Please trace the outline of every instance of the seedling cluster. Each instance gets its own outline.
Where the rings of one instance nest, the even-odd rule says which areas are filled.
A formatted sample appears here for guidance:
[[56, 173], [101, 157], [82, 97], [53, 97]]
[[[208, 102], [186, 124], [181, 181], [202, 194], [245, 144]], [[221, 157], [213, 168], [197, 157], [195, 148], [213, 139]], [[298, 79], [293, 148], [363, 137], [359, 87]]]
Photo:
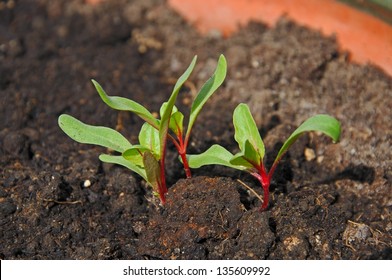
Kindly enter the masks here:
[[317, 115], [308, 119], [293, 132], [283, 145], [268, 173], [263, 162], [265, 148], [247, 104], [239, 104], [234, 111], [233, 120], [235, 131], [235, 139], [239, 146], [240, 153], [233, 154], [220, 145], [214, 145], [202, 154], [196, 155], [188, 155], [187, 151], [193, 126], [202, 108], [207, 101], [220, 86], [226, 77], [227, 65], [225, 57], [221, 54], [214, 73], [202, 87], [196, 96], [192, 104], [188, 122], [185, 131], [184, 126], [184, 114], [179, 111], [175, 105], [176, 100], [180, 90], [193, 71], [197, 59], [196, 55], [186, 70], [177, 81], [167, 102], [163, 103], [160, 109], [160, 119], [154, 117], [150, 111], [135, 101], [120, 96], [109, 96], [96, 81], [92, 81], [102, 100], [113, 109], [133, 112], [145, 121], [139, 133], [139, 144], [131, 144], [125, 137], [115, 130], [107, 127], [88, 125], [67, 114], [61, 115], [58, 120], [60, 128], [70, 137], [77, 142], [102, 146], [119, 153], [118, 155], [108, 154], [100, 154], [99, 159], [104, 162], [118, 164], [126, 167], [138, 174], [151, 186], [164, 205], [167, 191], [165, 172], [165, 160], [167, 141], [171, 141], [174, 145], [185, 170], [186, 178], [191, 177], [191, 169], [213, 164], [222, 165], [248, 172], [260, 182], [264, 192], [264, 197], [261, 209], [266, 209], [268, 205], [269, 189], [271, 180], [278, 163], [289, 148], [303, 133], [311, 131], [318, 131], [332, 138], [334, 142], [338, 141], [340, 134], [340, 123], [335, 119], [327, 115]]
[[76, 141], [82, 143], [99, 145], [121, 153], [121, 155], [102, 154], [99, 158], [104, 162], [118, 164], [126, 167], [143, 177], [153, 188], [164, 205], [167, 191], [165, 172], [165, 165], [166, 145], [168, 139], [173, 142], [183, 163], [184, 168], [187, 178], [191, 177], [191, 173], [186, 155], [192, 129], [195, 122], [202, 108], [207, 101], [223, 82], [226, 76], [227, 66], [225, 57], [221, 55], [214, 73], [201, 88], [192, 104], [186, 132], [183, 125], [184, 115], [174, 106], [180, 90], [193, 71], [197, 59], [196, 55], [186, 70], [177, 81], [167, 102], [163, 103], [160, 109], [160, 119], [155, 118], [151, 112], [140, 104], [132, 100], [122, 97], [108, 95], [96, 81], [92, 81], [102, 100], [113, 109], [133, 112], [145, 121], [138, 136], [139, 144], [132, 145], [125, 137], [118, 132], [110, 128], [88, 125], [66, 114], [61, 115], [58, 120], [60, 128], [70, 137]]

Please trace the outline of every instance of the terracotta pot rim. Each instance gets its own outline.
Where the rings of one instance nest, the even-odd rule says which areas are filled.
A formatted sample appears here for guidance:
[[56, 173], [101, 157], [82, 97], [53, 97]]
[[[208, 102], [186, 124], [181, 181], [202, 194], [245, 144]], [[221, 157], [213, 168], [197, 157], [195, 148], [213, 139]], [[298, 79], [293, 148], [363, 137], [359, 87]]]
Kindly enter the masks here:
[[[320, 31], [327, 36], [335, 36], [341, 50], [348, 51], [351, 61], [362, 64], [370, 63], [379, 67], [392, 77], [392, 26], [378, 18], [354, 7], [335, 0], [273, 0], [209, 0], [209, 2], [189, 0], [167, 0], [168, 4], [196, 28], [202, 34], [206, 34], [212, 30], [219, 30], [223, 35], [228, 36], [237, 30], [239, 26], [247, 24], [251, 20], [259, 21], [273, 27], [279, 19], [284, 16], [300, 24]], [[106, 0], [84, 0], [90, 4], [97, 4]]]
[[346, 4], [333, 0], [277, 0], [273, 1], [267, 0], [209, 0], [207, 5], [204, 1], [182, 0], [168, 0], [168, 4], [188, 21], [195, 26], [200, 33], [205, 34], [212, 30], [219, 30], [225, 35], [229, 35], [236, 31], [240, 25], [244, 25], [251, 20], [261, 21], [272, 27], [283, 15], [300, 24], [320, 31], [327, 36], [335, 35], [341, 50], [348, 51], [353, 62], [362, 64], [371, 63], [379, 67], [387, 73], [392, 76], [392, 26], [381, 20], [371, 15]]

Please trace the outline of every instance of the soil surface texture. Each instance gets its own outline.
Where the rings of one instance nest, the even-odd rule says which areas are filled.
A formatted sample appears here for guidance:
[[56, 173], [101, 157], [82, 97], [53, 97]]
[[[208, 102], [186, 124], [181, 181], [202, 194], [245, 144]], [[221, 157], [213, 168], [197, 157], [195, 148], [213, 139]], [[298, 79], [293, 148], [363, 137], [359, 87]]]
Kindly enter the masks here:
[[[107, 1], [93, 7], [80, 0], [38, 1], [0, 0], [0, 259], [392, 259], [392, 150], [392, 78], [373, 66], [351, 64], [346, 53], [339, 52], [334, 38], [325, 38], [316, 31], [307, 29], [283, 17], [273, 29], [253, 21], [228, 39], [217, 32], [201, 36], [161, 0]], [[106, 149], [74, 142], [59, 129], [56, 118], [65, 112], [87, 123], [115, 128], [135, 144], [142, 121], [135, 115], [110, 109], [101, 101], [90, 80], [96, 79], [109, 94], [131, 98], [157, 113], [161, 103], [167, 100], [177, 79], [188, 66], [194, 55], [198, 55], [198, 62], [193, 74], [180, 93], [176, 106], [187, 113], [197, 91], [212, 73], [221, 52], [228, 60], [227, 80], [202, 110], [193, 131], [189, 153], [200, 153], [217, 143], [237, 153], [232, 120], [233, 109], [241, 102], [249, 104], [267, 148], [266, 167], [270, 166], [282, 143], [303, 120], [319, 112], [335, 116], [342, 124], [342, 139], [336, 144], [318, 133], [305, 134], [285, 156], [275, 174], [271, 189], [271, 200], [267, 211], [259, 212], [260, 202], [239, 180], [262, 195], [261, 185], [246, 173], [219, 166], [211, 166], [193, 170], [193, 178], [186, 179], [173, 147], [169, 144], [166, 171], [169, 190], [164, 209], [141, 178], [125, 168], [100, 162], [97, 156]]]

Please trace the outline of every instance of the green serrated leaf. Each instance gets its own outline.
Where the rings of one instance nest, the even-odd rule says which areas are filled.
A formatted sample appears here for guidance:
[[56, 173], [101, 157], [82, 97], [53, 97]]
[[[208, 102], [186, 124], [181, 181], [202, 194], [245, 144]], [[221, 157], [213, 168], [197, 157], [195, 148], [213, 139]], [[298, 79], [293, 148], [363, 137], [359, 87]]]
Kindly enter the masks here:
[[124, 151], [128, 149], [132, 146], [128, 140], [125, 137], [115, 130], [105, 127], [88, 125], [69, 115], [63, 114], [58, 119], [58, 123], [60, 127], [69, 137], [78, 142], [88, 144], [93, 144], [105, 147], [122, 153]]
[[116, 164], [123, 166], [131, 170], [141, 176], [144, 180], [148, 181], [147, 178], [145, 170], [141, 167], [135, 164], [128, 160], [127, 160], [122, 156], [117, 156], [105, 154], [101, 154], [99, 157], [99, 158], [102, 162]]
[[187, 132], [187, 138], [189, 138], [189, 135], [198, 115], [203, 107], [207, 101], [212, 95], [221, 85], [225, 79], [227, 71], [227, 63], [225, 57], [222, 55], [220, 55], [216, 69], [213, 75], [207, 81], [203, 86], [196, 97], [192, 104], [189, 122]]
[[148, 148], [149, 150], [153, 152], [153, 154], [158, 156], [160, 153], [160, 143], [159, 134], [158, 130], [153, 127], [149, 124], [148, 123], [144, 123], [139, 133], [139, 143], [143, 146]]
[[275, 160], [274, 164], [280, 160], [280, 159], [287, 151], [290, 147], [303, 133], [313, 131], [318, 131], [330, 137], [335, 142], [339, 141], [341, 130], [341, 126], [339, 122], [334, 118], [328, 115], [321, 114], [311, 117], [301, 124], [290, 136], [285, 142], [281, 148]]
[[223, 147], [219, 145], [212, 145], [208, 150], [200, 154], [196, 155], [187, 155], [188, 163], [191, 168], [199, 168], [203, 166], [210, 165], [221, 165], [241, 170], [245, 169], [244, 167], [231, 164], [230, 161], [234, 155]]
[[249, 109], [248, 105], [241, 103], [236, 108], [233, 115], [233, 121], [235, 129], [235, 139], [239, 145], [242, 152], [247, 140], [254, 148], [257, 152], [261, 160], [263, 160], [265, 152], [264, 144], [260, 136], [258, 129]]
[[94, 85], [102, 100], [110, 107], [117, 110], [128, 111], [135, 113], [144, 120], [148, 123], [157, 128], [159, 127], [159, 122], [145, 107], [134, 101], [123, 97], [115, 96], [108, 96], [99, 83], [94, 80], [91, 81]]
[[151, 152], [147, 151], [143, 154], [143, 160], [146, 174], [147, 178], [147, 182], [153, 187], [155, 191], [159, 191], [159, 187], [161, 179], [161, 175], [160, 166], [158, 161]]

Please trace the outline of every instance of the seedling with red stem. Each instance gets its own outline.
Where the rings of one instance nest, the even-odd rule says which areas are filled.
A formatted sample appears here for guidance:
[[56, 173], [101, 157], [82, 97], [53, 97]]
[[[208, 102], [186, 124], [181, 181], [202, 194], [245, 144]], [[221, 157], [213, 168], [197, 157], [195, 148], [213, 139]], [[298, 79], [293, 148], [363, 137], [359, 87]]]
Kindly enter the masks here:
[[217, 145], [211, 146], [208, 150], [201, 154], [197, 155], [188, 155], [188, 161], [191, 168], [198, 168], [205, 165], [215, 164], [222, 165], [245, 171], [249, 173], [259, 181], [263, 189], [264, 197], [261, 209], [264, 210], [268, 207], [269, 199], [269, 190], [273, 174], [282, 157], [296, 140], [303, 134], [310, 131], [318, 131], [330, 137], [335, 143], [339, 140], [341, 128], [339, 122], [333, 117], [326, 115], [316, 115], [308, 119], [299, 126], [290, 136], [285, 142], [279, 151], [274, 162], [269, 171], [266, 170], [263, 160], [265, 153], [265, 148], [257, 127], [248, 107], [246, 104], [239, 104], [236, 108], [233, 115], [233, 120], [235, 131], [235, 139], [239, 146], [240, 152], [234, 155], [221, 146]]
[[225, 58], [222, 54], [219, 58], [217, 67], [214, 73], [201, 88], [192, 104], [187, 130], [184, 137], [183, 114], [176, 109], [175, 103], [180, 90], [193, 71], [197, 59], [196, 55], [186, 70], [177, 81], [175, 85], [169, 100], [162, 105], [160, 111], [161, 119], [155, 118], [151, 112], [135, 101], [120, 96], [109, 96], [95, 80], [92, 81], [102, 100], [113, 109], [133, 112], [145, 121], [139, 134], [139, 144], [133, 145], [117, 131], [106, 127], [88, 125], [66, 114], [61, 115], [58, 120], [60, 128], [69, 136], [77, 142], [103, 146], [120, 153], [122, 155], [103, 154], [99, 157], [101, 161], [125, 166], [143, 177], [153, 188], [155, 192], [160, 198], [162, 204], [164, 204], [167, 191], [165, 172], [165, 163], [167, 140], [170, 139], [174, 144], [183, 162], [185, 172], [187, 177], [192, 177], [186, 155], [192, 128], [202, 108], [206, 102], [224, 81], [227, 67]]

